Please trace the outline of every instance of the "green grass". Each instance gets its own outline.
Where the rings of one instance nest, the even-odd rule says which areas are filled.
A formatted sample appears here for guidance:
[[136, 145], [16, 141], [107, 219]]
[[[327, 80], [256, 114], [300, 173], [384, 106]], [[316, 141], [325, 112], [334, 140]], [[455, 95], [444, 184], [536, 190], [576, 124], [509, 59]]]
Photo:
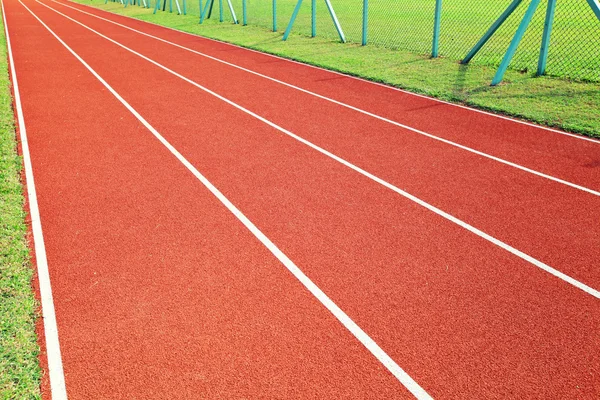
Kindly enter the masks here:
[[489, 87], [496, 68], [484, 65], [463, 66], [448, 58], [433, 59], [412, 52], [377, 46], [362, 46], [354, 44], [341, 44], [329, 38], [309, 38], [300, 34], [291, 34], [287, 42], [281, 41], [281, 33], [273, 33], [260, 26], [242, 26], [218, 22], [218, 11], [212, 18], [199, 26], [197, 17], [193, 15], [182, 16], [162, 11], [153, 16], [152, 10], [133, 6], [125, 8], [118, 3], [104, 4], [104, 0], [77, 0], [82, 3], [92, 5], [106, 10], [200, 35], [213, 38], [376, 81], [443, 99], [526, 119], [539, 123], [594, 137], [600, 137], [600, 83], [570, 81], [548, 77], [533, 77], [529, 74], [511, 70], [507, 72], [504, 83], [497, 87]]
[[39, 386], [41, 373], [37, 358], [39, 351], [36, 339], [35, 326], [37, 304], [33, 294], [31, 284], [33, 272], [29, 262], [29, 253], [26, 237], [26, 231], [23, 190], [20, 179], [22, 164], [17, 152], [17, 148], [7, 65], [6, 45], [3, 26], [0, 19], [0, 200], [0, 399], [41, 399]]

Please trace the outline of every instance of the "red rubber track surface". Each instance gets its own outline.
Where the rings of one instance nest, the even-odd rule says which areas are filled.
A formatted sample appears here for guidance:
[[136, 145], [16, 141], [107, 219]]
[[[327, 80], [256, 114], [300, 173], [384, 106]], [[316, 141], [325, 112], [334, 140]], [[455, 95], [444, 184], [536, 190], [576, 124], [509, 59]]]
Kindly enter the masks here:
[[26, 10], [14, 3], [7, 3], [8, 24], [19, 28], [11, 32], [30, 138], [48, 252], [70, 398], [195, 398], [202, 396], [217, 398], [244, 397], [322, 397], [406, 393], [387, 371], [297, 283], [257, 241], [134, 119]]
[[[500, 118], [413, 94], [317, 68], [181, 32], [63, 0], [57, 0], [49, 4], [54, 5], [59, 2], [114, 21], [144, 32], [240, 66], [396, 121], [475, 149], [596, 190], [600, 190], [600, 181], [598, 174], [600, 159], [597, 148], [599, 141], [583, 143], [570, 137], [552, 133], [542, 128]], [[213, 64], [226, 73], [231, 73], [231, 69], [222, 64]], [[112, 24], [108, 31], [118, 32], [117, 27]], [[130, 32], [132, 38], [140, 37]]]
[[[410, 396], [394, 377], [301, 286], [289, 272], [16, 0], [5, 3], [30, 144], [55, 300], [69, 398], [229, 398], [234, 397], [389, 398]], [[600, 394], [600, 304], [597, 299], [383, 187], [33, 1], [25, 3], [212, 182], [434, 398], [594, 398]], [[529, 254], [597, 289], [600, 240], [598, 197], [452, 147], [118, 27], [51, 2], [45, 3], [68, 15]], [[113, 19], [346, 102], [522, 164], [597, 190], [599, 144], [504, 120], [252, 52], [108, 14]]]
[[[594, 287], [600, 287], [600, 271], [591, 261], [600, 259], [600, 238], [598, 226], [600, 215], [597, 197], [502, 164], [445, 144], [298, 91], [174, 47], [61, 6], [60, 11], [77, 18], [89, 26], [289, 130], [323, 147], [449, 213], [540, 260]], [[600, 143], [592, 143], [538, 129], [550, 141], [568, 141], [573, 149], [571, 156], [586, 165], [600, 160]], [[592, 189], [600, 189], [600, 168], [586, 168], [574, 181], [584, 183]], [[203, 103], [188, 104], [190, 112], [178, 103], [175, 107], [192, 118], [204, 117]], [[511, 121], [512, 137], [524, 135], [519, 129], [532, 129]], [[391, 99], [375, 94], [373, 98], [390, 103], [402, 103], [402, 99]], [[483, 114], [452, 107], [477, 118]], [[575, 162], [562, 168], [570, 173], [575, 168]], [[293, 72], [299, 64], [287, 63]], [[403, 119], [405, 113], [398, 111], [396, 115]], [[439, 118], [440, 124], [447, 124], [443, 116]], [[472, 133], [485, 143], [481, 134]], [[470, 133], [462, 127], [463, 136]], [[513, 144], [512, 148], [519, 149], [519, 144]], [[556, 173], [561, 179], [566, 174]], [[497, 118], [495, 122], [508, 122]], [[592, 169], [596, 174], [587, 174]]]

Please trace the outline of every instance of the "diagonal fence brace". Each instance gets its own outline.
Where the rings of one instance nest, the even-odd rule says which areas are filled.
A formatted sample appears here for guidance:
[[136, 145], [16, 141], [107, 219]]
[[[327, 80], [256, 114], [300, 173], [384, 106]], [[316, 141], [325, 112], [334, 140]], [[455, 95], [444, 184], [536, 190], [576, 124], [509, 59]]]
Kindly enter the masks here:
[[[332, 5], [331, 4], [330, 0], [324, 0], [325, 2], [335, 27], [342, 43], [346, 43], [346, 39], [341, 26]], [[288, 38], [298, 14], [300, 7], [302, 3], [302, 0], [298, 0], [293, 12], [292, 16], [285, 31], [283, 38], [284, 42]], [[316, 7], [314, 1], [312, 3], [312, 18], [311, 27], [313, 38], [316, 33], [316, 24], [315, 22], [316, 18], [315, 11], [314, 11]]]

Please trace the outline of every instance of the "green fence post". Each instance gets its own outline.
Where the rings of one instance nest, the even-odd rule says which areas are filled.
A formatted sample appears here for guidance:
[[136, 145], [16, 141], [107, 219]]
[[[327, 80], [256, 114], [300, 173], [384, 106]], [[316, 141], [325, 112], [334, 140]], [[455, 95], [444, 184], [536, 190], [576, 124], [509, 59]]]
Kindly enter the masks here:
[[440, 30], [441, 20], [442, 0], [436, 0], [434, 20], [433, 45], [432, 43], [432, 57], [437, 58], [439, 54], [439, 44]]
[[272, 24], [273, 22], [273, 32], [275, 32], [277, 31], [277, 27], [276, 8], [276, 0], [272, 0], [272, 15], [273, 19]]
[[186, 2], [186, 0], [182, 0], [183, 4], [183, 15], [187, 15]]
[[171, 14], [173, 10], [172, 7], [172, 0], [169, 0], [169, 11]]
[[467, 64], [477, 53], [483, 46], [493, 35], [497, 30], [506, 20], [514, 11], [519, 5], [523, 0], [514, 0], [508, 7], [501, 15], [492, 25], [489, 29], [484, 35], [461, 62], [463, 64]]
[[199, 24], [202, 24], [206, 16], [208, 10], [209, 13], [209, 17], [210, 17], [210, 13], [209, 9], [212, 10], [212, 5], [214, 2], [214, 0], [207, 0], [207, 1], [204, 7], [204, 10], [201, 11], [201, 14]]
[[294, 22], [296, 18], [303, 0], [298, 0], [298, 1], [294, 9], [293, 13], [286, 29], [283, 36], [283, 40], [286, 41], [290, 33]]
[[219, 22], [223, 22], [224, 21], [223, 14], [223, 0], [219, 0]]
[[556, 0], [548, 0], [548, 3], [542, 41], [538, 63], [537, 75], [539, 76], [544, 74], [546, 70], [547, 59], [548, 55], [549, 45], [553, 23], [556, 4]]
[[311, 3], [311, 37], [316, 37], [316, 0], [312, 0]]
[[367, 39], [368, 19], [368, 0], [363, 0], [363, 10], [362, 31], [362, 44], [364, 47], [367, 43]]
[[243, 26], [247, 26], [247, 0], [243, 0], [242, 2], [243, 12]]
[[532, 1], [523, 18], [514, 36], [492, 81], [491, 85], [494, 86], [500, 83], [514, 55], [519, 44], [523, 37], [540, 2], [540, 0], [532, 0]]

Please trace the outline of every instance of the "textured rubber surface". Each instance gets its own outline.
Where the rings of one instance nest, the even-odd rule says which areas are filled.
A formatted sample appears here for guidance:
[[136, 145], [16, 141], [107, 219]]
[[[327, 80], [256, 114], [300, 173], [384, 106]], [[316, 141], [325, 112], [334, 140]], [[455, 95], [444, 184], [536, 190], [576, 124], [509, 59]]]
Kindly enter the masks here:
[[[128, 111], [15, 0], [5, 3], [28, 129], [53, 286], [68, 392], [71, 398], [402, 398], [410, 394], [362, 347]], [[600, 308], [598, 300], [377, 184], [35, 2], [28, 0], [26, 4], [233, 202], [402, 367], [435, 398], [592, 398], [600, 395]], [[600, 287], [599, 198], [449, 146], [124, 29], [48, 1], [48, 5], [466, 221], [591, 286]], [[86, 8], [87, 10], [279, 78], [412, 125], [597, 190], [600, 145], [500, 119], [229, 46]]]
[[[62, 6], [61, 10], [102, 33], [149, 57], [293, 132], [323, 147], [428, 202], [567, 274], [593, 287], [600, 287], [600, 270], [591, 261], [600, 259], [600, 240], [597, 229], [600, 218], [599, 198], [581, 192], [448, 145], [292, 89], [146, 37]], [[525, 165], [600, 191], [600, 143], [587, 142], [539, 129], [532, 133], [533, 128], [458, 108], [451, 107], [460, 114], [459, 120], [476, 119], [475, 125], [455, 125], [442, 114], [435, 118], [425, 115], [423, 119], [437, 121], [440, 129], [427, 132], [449, 132], [480, 141], [482, 149], [498, 147], [498, 133], [493, 128], [503, 125], [505, 141], [511, 140], [510, 152], [493, 152], [512, 161], [520, 161], [519, 153], [529, 150], [532, 158]], [[413, 96], [408, 100], [405, 94], [395, 91], [382, 94], [384, 88], [359, 81], [343, 78], [336, 95], [348, 92], [348, 83], [358, 83], [365, 86], [361, 92], [365, 101], [352, 103], [370, 109], [386, 109], [375, 102], [409, 107], [422, 108], [422, 98]], [[539, 146], [528, 150], [520, 141], [524, 136], [539, 135]], [[396, 110], [395, 118], [414, 125], [404, 110]], [[300, 69], [307, 69], [295, 63], [287, 63], [291, 78]], [[260, 57], [266, 56], [228, 46], [228, 50]], [[223, 52], [202, 48], [204, 52], [223, 58]], [[199, 111], [190, 103], [192, 111], [180, 110], [194, 118]], [[225, 45], [199, 38], [198, 40], [219, 46]], [[333, 82], [317, 76], [317, 82]], [[556, 169], [557, 162], [565, 163], [560, 170]], [[390, 99], [390, 93], [400, 97]], [[430, 100], [434, 107], [441, 105]], [[178, 34], [186, 39], [192, 36]], [[549, 240], [554, 246], [545, 246]], [[473, 143], [461, 141], [465, 146]], [[548, 160], [543, 162], [540, 153]]]

